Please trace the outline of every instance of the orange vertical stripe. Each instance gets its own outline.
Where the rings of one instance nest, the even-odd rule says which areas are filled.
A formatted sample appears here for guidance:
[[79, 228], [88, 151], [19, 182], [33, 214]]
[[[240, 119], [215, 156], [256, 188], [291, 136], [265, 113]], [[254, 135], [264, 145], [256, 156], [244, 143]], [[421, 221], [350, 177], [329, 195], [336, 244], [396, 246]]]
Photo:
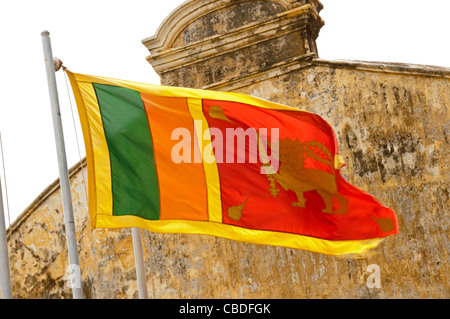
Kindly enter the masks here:
[[[160, 220], [175, 219], [198, 220], [208, 220], [206, 183], [202, 163], [194, 163], [194, 147], [197, 147], [194, 130], [194, 123], [188, 109], [186, 98], [175, 98], [155, 96], [143, 93], [141, 95], [147, 114], [154, 147], [154, 153], [156, 166], [160, 188], [160, 199], [161, 203]], [[171, 155], [172, 149], [180, 140], [171, 140], [172, 132], [178, 128], [182, 128], [186, 129], [190, 132], [191, 144], [191, 163], [176, 163], [172, 160]]]

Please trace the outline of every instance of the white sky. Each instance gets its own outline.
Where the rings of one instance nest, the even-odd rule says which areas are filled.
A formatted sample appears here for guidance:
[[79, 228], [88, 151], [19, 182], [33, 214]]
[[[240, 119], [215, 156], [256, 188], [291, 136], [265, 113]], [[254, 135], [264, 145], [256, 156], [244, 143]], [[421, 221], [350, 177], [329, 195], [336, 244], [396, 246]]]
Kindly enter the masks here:
[[[6, 172], [9, 208], [12, 221], [51, 183], [59, 177], [40, 32], [49, 30], [54, 56], [60, 58], [69, 69], [74, 72], [117, 78], [146, 83], [159, 84], [159, 78], [145, 58], [149, 53], [140, 41], [154, 34], [165, 17], [184, 1], [178, 0], [130, 0], [126, 1], [84, 0], [70, 1], [52, 0], [16, 0], [0, 2], [0, 130], [2, 135]], [[338, 0], [321, 0], [324, 6], [321, 15], [326, 24], [321, 30], [317, 42], [320, 57], [324, 59], [340, 59], [415, 63], [450, 67], [450, 18], [450, 1], [446, 0]], [[78, 152], [68, 95], [62, 70], [56, 76], [63, 120], [68, 166], [72, 166], [80, 160]], [[75, 114], [82, 156], [86, 155], [77, 113]], [[5, 181], [0, 167], [6, 215]]]

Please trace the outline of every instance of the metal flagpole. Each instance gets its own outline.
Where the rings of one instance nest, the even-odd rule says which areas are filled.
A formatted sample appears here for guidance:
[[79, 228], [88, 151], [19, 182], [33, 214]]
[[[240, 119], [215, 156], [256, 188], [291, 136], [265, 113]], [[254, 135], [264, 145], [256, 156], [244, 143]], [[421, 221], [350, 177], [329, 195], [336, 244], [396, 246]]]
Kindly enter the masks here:
[[7, 243], [6, 229], [4, 216], [3, 197], [2, 193], [1, 180], [0, 181], [0, 283], [1, 299], [12, 299], [11, 278], [10, 276], [9, 259]]
[[147, 290], [147, 286], [146, 282], [144, 265], [143, 252], [141, 232], [140, 228], [133, 227], [132, 230], [133, 247], [134, 251], [136, 271], [138, 284], [139, 298], [142, 299], [147, 299], [148, 297]]
[[41, 33], [45, 62], [52, 114], [57, 153], [61, 189], [63, 205], [67, 244], [68, 248], [70, 273], [71, 273], [71, 285], [74, 299], [82, 299], [83, 295], [81, 285], [81, 274], [79, 264], [78, 251], [75, 226], [72, 203], [69, 179], [62, 124], [59, 102], [56, 83], [54, 63], [50, 39], [48, 30]]

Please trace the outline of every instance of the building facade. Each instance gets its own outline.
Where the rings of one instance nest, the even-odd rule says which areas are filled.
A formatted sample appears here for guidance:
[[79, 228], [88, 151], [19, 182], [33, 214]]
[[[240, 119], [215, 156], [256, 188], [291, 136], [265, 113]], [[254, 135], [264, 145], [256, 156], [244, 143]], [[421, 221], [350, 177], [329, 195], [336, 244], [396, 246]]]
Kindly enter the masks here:
[[[346, 165], [341, 173], [349, 182], [378, 198], [381, 203], [394, 209], [399, 223], [399, 234], [387, 238], [368, 255], [358, 258], [335, 257], [301, 250], [245, 243], [203, 235], [161, 234], [142, 230], [148, 290], [152, 298], [450, 298], [448, 274], [449, 141], [450, 69], [442, 67], [391, 63], [352, 61], [327, 61], [319, 58], [316, 40], [324, 23], [319, 14], [322, 6], [318, 0], [217, 0], [186, 1], [171, 13], [162, 23], [156, 34], [142, 41], [149, 51], [148, 61], [160, 76], [163, 85], [241, 92], [319, 114], [334, 127]], [[59, 186], [57, 181], [40, 195], [12, 226], [9, 242], [13, 295], [18, 298], [71, 298], [71, 290], [67, 278], [68, 261]], [[70, 170], [83, 288], [85, 298], [138, 298], [131, 233], [129, 229], [91, 229], [87, 208], [86, 168], [84, 160]]]

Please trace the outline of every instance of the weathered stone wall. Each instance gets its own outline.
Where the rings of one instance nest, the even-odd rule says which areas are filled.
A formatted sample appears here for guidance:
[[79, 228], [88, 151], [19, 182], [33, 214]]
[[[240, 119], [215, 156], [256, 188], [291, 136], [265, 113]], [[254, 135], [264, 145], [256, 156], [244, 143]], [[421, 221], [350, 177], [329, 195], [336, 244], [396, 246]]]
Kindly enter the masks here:
[[[448, 236], [449, 176], [448, 168], [449, 142], [450, 70], [438, 67], [354, 61], [326, 61], [318, 59], [314, 41], [321, 24], [317, 15], [321, 7], [319, 1], [258, 1], [257, 12], [264, 8], [267, 15], [262, 18], [237, 19], [243, 24], [230, 23], [221, 29], [224, 13], [236, 9], [237, 3], [249, 13], [249, 1], [224, 1], [201, 0], [188, 3], [166, 19], [157, 36], [146, 40], [151, 54], [150, 61], [168, 84], [242, 92], [317, 113], [324, 117], [335, 129], [343, 156], [348, 164], [341, 171], [348, 181], [375, 196], [383, 203], [396, 211], [399, 223], [399, 234], [387, 238], [369, 254], [360, 258], [343, 258], [286, 248], [251, 244], [203, 235], [158, 234], [143, 230], [144, 256], [149, 296], [159, 298], [450, 298], [448, 258], [449, 246]], [[19, 298], [70, 298], [72, 293], [64, 276], [68, 262], [59, 189], [56, 182], [39, 197], [13, 226], [9, 241], [13, 280], [13, 293]], [[71, 180], [84, 294], [86, 298], [138, 298], [130, 229], [108, 230], [90, 228], [83, 175], [84, 163], [72, 168]], [[287, 40], [293, 33], [300, 34], [298, 51], [280, 51], [283, 34]], [[287, 54], [272, 63], [252, 62], [252, 48], [268, 55]], [[298, 24], [297, 31], [285, 27], [290, 18], [299, 16], [310, 23]], [[373, 264], [380, 274], [380, 287], [371, 286]], [[198, 71], [172, 77], [172, 71], [181, 72], [194, 65]], [[243, 58], [252, 67], [239, 69], [235, 64]], [[267, 39], [276, 39], [278, 44], [269, 48]], [[232, 43], [242, 43], [250, 39], [245, 49]], [[188, 55], [195, 43], [196, 56]], [[206, 25], [209, 30], [204, 38], [201, 31]], [[207, 20], [208, 14], [216, 19]], [[215, 78], [218, 69], [220, 77]]]
[[[360, 269], [364, 267], [364, 259], [370, 264], [375, 263], [381, 267], [383, 282], [382, 287], [383, 297], [396, 298], [431, 298], [450, 297], [448, 260], [449, 244], [448, 238], [449, 176], [448, 166], [449, 152], [448, 146], [450, 93], [450, 73], [439, 68], [429, 69], [423, 66], [421, 71], [405, 65], [385, 65], [379, 63], [313, 61], [310, 66], [300, 71], [287, 73], [241, 88], [240, 91], [278, 102], [302, 108], [320, 114], [335, 128], [341, 152], [347, 163], [342, 172], [348, 181], [375, 196], [383, 203], [396, 211], [399, 222], [399, 234], [384, 241], [377, 251], [377, 255], [355, 261]], [[361, 289], [356, 289], [354, 297], [364, 295]]]
[[[29, 207], [12, 226], [11, 233], [8, 239], [10, 257], [13, 298], [72, 298], [68, 267], [69, 266], [59, 180], [57, 180], [45, 190]], [[137, 298], [138, 295], [131, 233], [130, 229], [105, 230], [101, 229], [91, 230], [87, 204], [87, 190], [85, 182], [87, 174], [84, 160], [71, 169], [70, 179], [82, 278], [83, 293], [85, 298]]]
[[318, 14], [322, 7], [318, 0], [282, 0], [270, 1], [226, 0], [215, 1], [209, 0], [188, 2], [170, 15], [163, 23], [154, 36], [144, 39], [143, 43], [151, 53], [147, 58], [161, 78], [162, 85], [202, 88], [222, 82], [236, 81], [246, 76], [271, 69], [287, 61], [299, 61], [306, 57], [317, 56], [317, 49], [315, 41], [324, 22]]

